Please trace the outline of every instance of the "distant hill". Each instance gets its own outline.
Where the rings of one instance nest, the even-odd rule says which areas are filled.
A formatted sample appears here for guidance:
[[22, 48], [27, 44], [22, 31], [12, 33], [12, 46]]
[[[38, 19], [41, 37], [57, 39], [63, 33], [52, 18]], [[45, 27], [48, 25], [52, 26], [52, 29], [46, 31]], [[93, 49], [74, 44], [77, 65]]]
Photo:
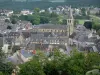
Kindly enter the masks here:
[[[44, 8], [44, 9], [52, 6], [53, 7], [59, 6], [60, 5], [64, 6], [65, 5], [72, 5], [74, 7], [87, 6], [95, 6], [100, 7], [100, 0], [64, 0], [67, 2], [60, 2], [60, 0], [56, 1], [58, 0], [41, 0], [43, 1], [35, 0], [36, 1], [32, 0], [28, 0], [24, 1], [20, 0], [23, 2], [17, 2], [13, 0], [0, 0], [0, 9], [13, 9], [17, 10], [24, 9], [34, 9], [35, 7]], [[50, 2], [51, 1], [53, 2]]]

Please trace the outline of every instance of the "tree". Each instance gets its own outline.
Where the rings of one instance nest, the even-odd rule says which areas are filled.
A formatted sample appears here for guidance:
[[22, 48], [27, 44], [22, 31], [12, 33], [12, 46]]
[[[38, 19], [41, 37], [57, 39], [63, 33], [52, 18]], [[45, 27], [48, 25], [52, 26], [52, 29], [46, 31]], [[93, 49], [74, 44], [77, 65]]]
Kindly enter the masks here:
[[84, 67], [85, 67], [84, 63], [84, 59], [85, 57], [83, 53], [79, 53], [78, 51], [74, 50], [71, 52], [71, 56], [67, 59], [69, 60], [66, 60], [64, 64], [66, 67], [65, 68], [68, 74], [69, 75], [84, 75], [85, 74], [85, 70]]
[[0, 49], [0, 62], [4, 62], [5, 56], [5, 55], [1, 48]]
[[[93, 70], [93, 66], [99, 66], [100, 64], [100, 62], [99, 57], [100, 57], [99, 53], [94, 53], [96, 52], [91, 53], [93, 52], [87, 53], [82, 53], [78, 52], [75, 50], [74, 52], [73, 50], [69, 58], [66, 60], [64, 65], [67, 66], [65, 68], [67, 73], [69, 74], [67, 75], [85, 75], [87, 71], [91, 70], [92, 68]], [[99, 60], [94, 60], [97, 59]]]
[[40, 16], [35, 14], [34, 13], [33, 17], [34, 19], [30, 22], [34, 25], [36, 25], [40, 24]]
[[51, 19], [52, 18], [57, 17], [59, 16], [57, 14], [53, 12], [53, 13], [50, 14]]
[[36, 60], [35, 61], [33, 60], [31, 61], [21, 65], [20, 68], [21, 68], [19, 74], [17, 75], [45, 75], [45, 72], [44, 74], [42, 66], [40, 62]]
[[[47, 62], [44, 67], [44, 71], [46, 75], [67, 75], [67, 70], [66, 72], [64, 63], [67, 58], [67, 55], [59, 51], [60, 50], [56, 48], [52, 50], [54, 50], [52, 54], [52, 55], [49, 56], [49, 60]], [[50, 51], [50, 53], [51, 53], [51, 52]]]
[[63, 25], [67, 25], [67, 20], [64, 19], [62, 22]]
[[11, 20], [12, 25], [13, 24], [16, 24], [17, 22], [17, 20], [15, 18]]
[[41, 16], [40, 19], [40, 23], [42, 24], [49, 23], [49, 18], [47, 17]]
[[[85, 63], [85, 67], [86, 71], [92, 70], [91, 69], [95, 66], [99, 66], [100, 64], [100, 59], [99, 59], [100, 57], [99, 53], [91, 52], [86, 55]], [[97, 59], [98, 59], [98, 60], [94, 60]]]
[[7, 26], [7, 29], [12, 29], [12, 26]]
[[86, 28], [91, 30], [92, 28], [92, 22], [90, 21], [86, 21], [84, 24], [84, 25]]
[[37, 14], [41, 11], [40, 10], [39, 8], [35, 8], [34, 11], [35, 14]]
[[10, 20], [14, 19], [18, 19], [19, 17], [16, 15], [12, 15], [10, 18]]
[[26, 15], [21, 15], [21, 17], [20, 15], [18, 19], [21, 20], [28, 20], [28, 16]]
[[100, 24], [98, 23], [93, 22], [93, 27], [91, 27], [97, 31], [100, 29]]
[[41, 13], [40, 14], [40, 23], [42, 24], [49, 23], [50, 19], [50, 13], [46, 11]]
[[6, 57], [1, 48], [0, 50], [0, 72], [1, 72], [5, 75], [11, 75], [13, 69], [13, 65], [11, 63], [5, 62]]
[[40, 19], [34, 19], [36, 20], [30, 22], [34, 25], [39, 25], [40, 23]]
[[5, 19], [5, 22], [10, 23], [10, 20], [9, 19]]
[[3, 75], [2, 71], [1, 73], [0, 71], [0, 75]]
[[87, 9], [83, 8], [81, 10], [83, 16], [86, 16], [86, 10]]
[[[87, 72], [93, 69], [99, 69], [100, 69], [100, 67], [98, 68], [96, 68], [100, 65], [100, 59], [99, 59], [100, 57], [99, 53], [92, 52], [88, 53], [78, 52], [76, 49], [72, 51], [70, 55], [67, 56], [66, 53], [58, 51], [60, 50], [56, 48], [55, 47], [52, 51], [51, 50], [47, 56], [47, 54], [48, 52], [41, 51], [37, 51], [36, 54], [37, 55], [34, 55], [32, 60], [26, 63], [21, 65], [20, 68], [20, 70], [19, 75], [83, 75], [87, 74], [88, 75], [90, 73], [92, 75], [90, 72], [89, 73], [85, 73]], [[96, 72], [97, 75], [98, 75], [99, 71], [97, 70], [95, 72], [93, 71], [93, 75], [95, 75], [94, 73]], [[98, 60], [96, 60], [97, 58]], [[97, 67], [95, 67], [96, 65]]]

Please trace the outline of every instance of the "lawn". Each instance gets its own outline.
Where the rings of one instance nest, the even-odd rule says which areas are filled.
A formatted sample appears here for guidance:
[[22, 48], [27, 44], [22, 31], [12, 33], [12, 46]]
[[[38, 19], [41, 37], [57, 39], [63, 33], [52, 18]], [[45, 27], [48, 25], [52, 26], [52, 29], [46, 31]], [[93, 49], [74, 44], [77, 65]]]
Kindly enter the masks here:
[[93, 19], [94, 22], [99, 23], [100, 23], [100, 17], [94, 15], [90, 15], [91, 19]]
[[78, 23], [82, 25], [83, 25], [85, 20], [78, 20]]

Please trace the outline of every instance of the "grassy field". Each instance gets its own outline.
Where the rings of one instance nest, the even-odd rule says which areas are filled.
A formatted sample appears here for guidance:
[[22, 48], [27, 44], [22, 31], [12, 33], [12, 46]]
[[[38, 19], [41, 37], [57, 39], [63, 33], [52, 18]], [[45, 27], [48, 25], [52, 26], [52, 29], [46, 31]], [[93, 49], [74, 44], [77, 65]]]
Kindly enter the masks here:
[[82, 25], [83, 25], [85, 20], [78, 20], [78, 23]]
[[95, 20], [94, 21], [94, 22], [99, 23], [100, 23], [100, 17], [92, 15], [90, 15], [91, 19]]

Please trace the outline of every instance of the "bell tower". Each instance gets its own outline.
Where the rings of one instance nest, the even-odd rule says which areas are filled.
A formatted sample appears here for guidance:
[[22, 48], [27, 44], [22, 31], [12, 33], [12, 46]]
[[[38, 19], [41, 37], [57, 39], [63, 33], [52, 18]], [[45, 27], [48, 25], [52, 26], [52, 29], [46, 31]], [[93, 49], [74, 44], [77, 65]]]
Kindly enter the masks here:
[[68, 36], [70, 36], [74, 31], [74, 22], [73, 13], [70, 5], [69, 10], [69, 12], [67, 21], [68, 29]]

